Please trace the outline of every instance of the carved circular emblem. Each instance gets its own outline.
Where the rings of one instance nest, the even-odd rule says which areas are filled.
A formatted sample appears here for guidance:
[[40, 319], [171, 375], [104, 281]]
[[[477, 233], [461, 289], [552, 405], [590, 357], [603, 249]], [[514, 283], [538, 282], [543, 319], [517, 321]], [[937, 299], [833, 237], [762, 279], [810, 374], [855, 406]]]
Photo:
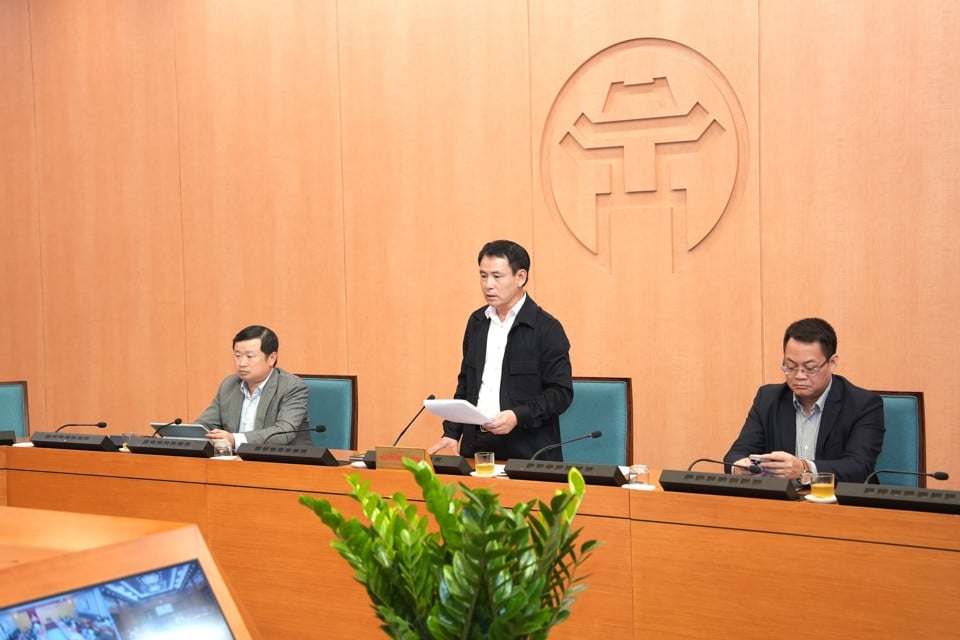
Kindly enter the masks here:
[[688, 253], [707, 237], [740, 194], [746, 179], [749, 149], [745, 115], [729, 82], [712, 62], [684, 44], [661, 39], [634, 39], [608, 47], [584, 62], [563, 85], [547, 116], [541, 143], [542, 188], [549, 207], [584, 248], [602, 262], [610, 263], [604, 252], [618, 215], [671, 215], [674, 247]]

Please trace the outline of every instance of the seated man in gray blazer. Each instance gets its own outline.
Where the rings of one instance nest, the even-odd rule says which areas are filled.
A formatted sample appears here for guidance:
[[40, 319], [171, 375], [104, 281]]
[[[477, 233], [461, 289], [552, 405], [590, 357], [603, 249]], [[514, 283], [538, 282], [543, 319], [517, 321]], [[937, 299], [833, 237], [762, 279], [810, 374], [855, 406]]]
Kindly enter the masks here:
[[229, 441], [234, 449], [243, 443], [260, 444], [270, 437], [270, 444], [309, 443], [307, 412], [308, 388], [301, 379], [276, 367], [279, 343], [277, 335], [269, 328], [254, 325], [241, 330], [233, 339], [234, 357], [236, 373], [224, 379], [210, 405], [195, 422], [203, 424], [211, 429], [207, 436], [212, 441], [223, 439]]

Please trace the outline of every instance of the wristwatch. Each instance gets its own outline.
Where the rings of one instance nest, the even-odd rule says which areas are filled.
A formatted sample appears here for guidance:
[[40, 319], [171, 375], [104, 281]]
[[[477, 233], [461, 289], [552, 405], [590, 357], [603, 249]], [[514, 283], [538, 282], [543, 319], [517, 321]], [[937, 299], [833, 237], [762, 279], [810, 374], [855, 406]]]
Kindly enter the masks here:
[[811, 485], [813, 478], [813, 474], [810, 468], [808, 461], [804, 459], [800, 459], [803, 467], [801, 474], [797, 479], [797, 482], [801, 485]]

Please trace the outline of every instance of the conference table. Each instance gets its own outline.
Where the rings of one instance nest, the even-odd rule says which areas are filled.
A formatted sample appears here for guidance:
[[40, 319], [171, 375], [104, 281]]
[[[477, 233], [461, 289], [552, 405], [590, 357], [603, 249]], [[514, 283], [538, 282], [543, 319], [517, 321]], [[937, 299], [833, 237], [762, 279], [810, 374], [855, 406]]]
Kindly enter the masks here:
[[[590, 586], [578, 596], [569, 619], [554, 629], [554, 638], [714, 638], [727, 635], [858, 638], [960, 638], [956, 609], [960, 599], [960, 516], [956, 515], [662, 491], [635, 491], [591, 484], [574, 524], [583, 527], [582, 538], [604, 542], [582, 568]], [[422, 505], [421, 493], [409, 472], [125, 453], [2, 446], [0, 450], [0, 505], [189, 522], [198, 525], [230, 590], [245, 612], [252, 632], [265, 639], [359, 638], [383, 636], [366, 594], [345, 561], [329, 546], [333, 535], [297, 498], [303, 494], [325, 498], [346, 515], [361, 515], [344, 476], [358, 472], [382, 496], [400, 492]], [[443, 475], [443, 480], [496, 490], [505, 505], [554, 495], [558, 483]]]

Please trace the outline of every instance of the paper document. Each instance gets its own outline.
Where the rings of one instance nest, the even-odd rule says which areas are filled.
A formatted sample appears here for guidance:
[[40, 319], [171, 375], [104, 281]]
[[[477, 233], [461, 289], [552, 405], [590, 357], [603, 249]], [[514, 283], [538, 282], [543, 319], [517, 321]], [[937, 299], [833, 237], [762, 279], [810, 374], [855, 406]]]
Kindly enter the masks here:
[[465, 400], [459, 399], [428, 399], [424, 401], [424, 406], [432, 413], [444, 419], [459, 423], [480, 425], [489, 423], [493, 418], [485, 415], [475, 406]]

